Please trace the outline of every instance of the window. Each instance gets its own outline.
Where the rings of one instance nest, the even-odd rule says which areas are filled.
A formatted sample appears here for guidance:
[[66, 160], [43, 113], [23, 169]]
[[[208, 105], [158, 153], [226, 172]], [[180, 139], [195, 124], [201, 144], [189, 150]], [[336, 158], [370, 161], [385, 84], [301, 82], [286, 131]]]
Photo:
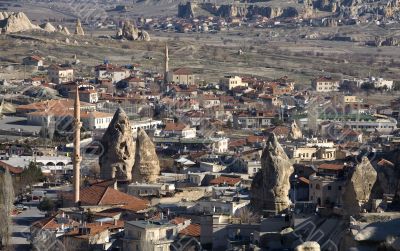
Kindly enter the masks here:
[[340, 186], [338, 186], [338, 190], [341, 191], [342, 189], [342, 187]]
[[320, 189], [320, 185], [318, 183], [316, 186], [316, 190], [319, 190]]
[[331, 190], [333, 188], [330, 186], [328, 186], [328, 190]]

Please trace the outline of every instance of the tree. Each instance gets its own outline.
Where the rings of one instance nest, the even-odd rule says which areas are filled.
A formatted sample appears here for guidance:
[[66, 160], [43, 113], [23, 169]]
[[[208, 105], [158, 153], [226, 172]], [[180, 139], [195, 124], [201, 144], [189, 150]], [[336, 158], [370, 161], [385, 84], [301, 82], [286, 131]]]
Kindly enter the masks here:
[[90, 175], [94, 178], [99, 178], [100, 176], [100, 166], [97, 162], [90, 164], [89, 171]]
[[358, 91], [359, 90], [355, 83], [351, 83], [350, 81], [345, 81], [340, 85], [339, 90], [340, 88], [340, 91], [351, 93], [354, 93]]
[[44, 197], [37, 207], [39, 210], [48, 212], [53, 210], [55, 207], [55, 206], [53, 201], [46, 197]]
[[0, 250], [7, 250], [9, 247], [10, 234], [11, 226], [11, 214], [13, 209], [14, 195], [14, 191], [12, 182], [12, 178], [7, 168], [3, 174], [0, 174], [0, 219], [1, 224], [0, 231]]
[[34, 162], [30, 162], [27, 168], [25, 168], [21, 174], [21, 178], [18, 183], [14, 184], [19, 193], [22, 193], [24, 189], [28, 186], [31, 186], [36, 183], [44, 180], [44, 176], [43, 175], [40, 167]]
[[227, 122], [226, 127], [227, 125], [227, 128], [231, 129], [233, 126], [233, 124], [230, 118]]
[[90, 209], [90, 207], [87, 212], [87, 222], [90, 223], [94, 222], [95, 218], [94, 214], [93, 213]]
[[393, 90], [398, 91], [400, 91], [400, 82], [399, 81], [395, 81], [394, 83]]
[[253, 212], [248, 208], [247, 207], [243, 207], [236, 211], [235, 216], [239, 218], [242, 224], [243, 223], [255, 223], [259, 221], [259, 215], [258, 215]]
[[368, 96], [373, 89], [374, 91], [374, 84], [369, 82], [365, 82], [367, 83], [363, 83], [361, 86], [361, 89], [365, 91], [367, 94]]
[[283, 125], [283, 121], [280, 119], [276, 117], [274, 117], [271, 121], [272, 124], [276, 126], [278, 126]]

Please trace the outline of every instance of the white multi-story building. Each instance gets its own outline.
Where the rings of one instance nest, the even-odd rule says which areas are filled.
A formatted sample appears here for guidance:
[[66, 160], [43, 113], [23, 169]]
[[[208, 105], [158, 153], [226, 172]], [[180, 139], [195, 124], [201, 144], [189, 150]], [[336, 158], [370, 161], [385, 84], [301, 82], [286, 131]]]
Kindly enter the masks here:
[[374, 85], [375, 88], [388, 88], [386, 89], [391, 90], [393, 87], [394, 80], [386, 80], [382, 78], [377, 78], [371, 77], [370, 80]]
[[[54, 123], [58, 129], [62, 128], [66, 128], [73, 123], [74, 118], [73, 111], [68, 111], [53, 110], [49, 111], [42, 111], [32, 112], [27, 114], [27, 120], [28, 124], [33, 125], [49, 126]], [[94, 111], [82, 111], [81, 114], [82, 127], [88, 130], [101, 129], [106, 129], [111, 121], [113, 116], [112, 114]]]
[[129, 77], [131, 72], [127, 69], [122, 67], [115, 66], [110, 64], [104, 64], [102, 65], [96, 66], [95, 71], [95, 73], [96, 81], [107, 80], [109, 80], [114, 84], [120, 81]]
[[177, 227], [174, 225], [169, 223], [161, 224], [154, 222], [142, 220], [138, 221], [125, 221], [125, 232], [123, 240], [123, 250], [138, 251], [146, 250], [150, 250], [169, 251], [174, 238], [177, 234]]
[[242, 81], [242, 78], [238, 76], [226, 76], [220, 80], [221, 86], [225, 88], [226, 89], [231, 90], [237, 87], [248, 87], [248, 83]]
[[27, 168], [31, 162], [35, 162], [39, 166], [41, 167], [42, 172], [47, 173], [51, 172], [56, 173], [63, 173], [73, 169], [72, 162], [71, 158], [66, 156], [3, 156], [0, 162], [0, 166], [4, 165], [20, 168]]
[[312, 86], [316, 92], [332, 92], [339, 91], [339, 87], [340, 83], [339, 79], [337, 79], [330, 77], [319, 77], [321, 78], [313, 79], [312, 82]]
[[70, 82], [74, 80], [74, 71], [72, 68], [68, 67], [64, 67], [57, 65], [51, 65], [48, 69], [48, 74], [51, 81], [56, 84], [60, 84]]
[[[332, 121], [336, 122], [341, 123], [356, 131], [360, 130], [361, 131], [373, 132], [377, 131], [381, 133], [389, 133], [397, 129], [397, 123], [396, 119], [382, 115], [363, 115], [359, 115], [358, 118], [355, 114], [353, 117], [331, 116], [333, 117], [319, 118], [317, 120], [317, 124], [321, 125], [320, 124], [327, 121]], [[305, 129], [309, 128], [309, 123], [308, 118], [302, 118], [298, 120], [301, 128]]]

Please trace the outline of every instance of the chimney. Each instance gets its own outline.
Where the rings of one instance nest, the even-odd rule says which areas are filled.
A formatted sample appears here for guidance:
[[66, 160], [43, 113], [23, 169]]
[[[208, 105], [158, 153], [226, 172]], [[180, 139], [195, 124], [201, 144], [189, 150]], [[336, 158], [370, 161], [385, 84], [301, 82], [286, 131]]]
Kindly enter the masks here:
[[114, 224], [116, 227], [117, 223], [117, 220], [115, 218], [114, 220]]

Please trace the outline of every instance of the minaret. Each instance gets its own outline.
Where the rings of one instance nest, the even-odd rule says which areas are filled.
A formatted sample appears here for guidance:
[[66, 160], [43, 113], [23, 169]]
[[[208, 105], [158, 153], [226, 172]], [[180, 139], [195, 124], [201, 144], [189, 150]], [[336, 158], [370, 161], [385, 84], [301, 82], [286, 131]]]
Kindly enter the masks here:
[[166, 42], [165, 47], [165, 49], [164, 54], [165, 52], [164, 58], [165, 62], [163, 63], [165, 63], [164, 68], [164, 84], [165, 86], [168, 82], [169, 63], [169, 57], [168, 46]]
[[81, 126], [80, 117], [80, 109], [79, 90], [77, 85], [76, 90], [76, 94], [74, 106], [74, 139], [73, 162], [74, 180], [73, 184], [74, 188], [74, 202], [77, 203], [80, 201], [80, 165], [81, 161], [80, 150], [80, 130]]

